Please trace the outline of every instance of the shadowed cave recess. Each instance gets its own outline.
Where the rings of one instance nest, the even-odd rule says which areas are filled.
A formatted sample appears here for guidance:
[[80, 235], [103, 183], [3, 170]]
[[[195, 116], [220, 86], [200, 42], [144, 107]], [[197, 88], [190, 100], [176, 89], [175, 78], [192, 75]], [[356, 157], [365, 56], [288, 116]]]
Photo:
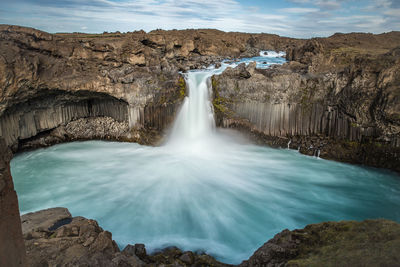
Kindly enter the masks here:
[[[34, 97], [23, 103], [18, 103], [6, 109], [3, 115], [0, 119], [0, 133], [3, 137], [8, 145], [12, 145], [15, 152], [28, 147], [30, 144], [33, 148], [55, 143], [79, 139], [118, 137], [118, 132], [113, 132], [109, 129], [110, 133], [98, 133], [92, 132], [73, 135], [73, 134], [60, 130], [57, 133], [53, 130], [62, 125], [68, 128], [70, 122], [85, 118], [90, 121], [98, 117], [98, 119], [107, 117], [112, 119], [111, 121], [119, 126], [121, 135], [127, 131], [128, 117], [128, 105], [125, 101], [119, 100], [107, 94], [81, 91], [74, 93], [58, 90], [39, 91]], [[88, 121], [81, 121], [82, 125]]]

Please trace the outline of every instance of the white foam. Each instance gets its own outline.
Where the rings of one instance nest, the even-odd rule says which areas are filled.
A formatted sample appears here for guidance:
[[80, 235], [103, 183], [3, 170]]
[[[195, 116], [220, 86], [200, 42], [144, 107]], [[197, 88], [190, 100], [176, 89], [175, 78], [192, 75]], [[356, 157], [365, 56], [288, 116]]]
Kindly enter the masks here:
[[260, 55], [261, 57], [272, 58], [285, 57], [286, 55], [287, 54], [283, 51], [278, 52], [274, 51], [260, 51]]

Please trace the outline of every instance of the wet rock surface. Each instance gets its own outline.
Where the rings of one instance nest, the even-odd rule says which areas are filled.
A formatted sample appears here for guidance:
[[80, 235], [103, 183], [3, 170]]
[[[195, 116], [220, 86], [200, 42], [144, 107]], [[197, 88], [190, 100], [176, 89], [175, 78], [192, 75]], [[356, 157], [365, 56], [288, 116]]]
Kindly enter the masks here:
[[[111, 233], [103, 230], [96, 221], [80, 217], [72, 217], [68, 210], [64, 208], [54, 208], [24, 215], [21, 218], [29, 266], [232, 266], [217, 261], [211, 256], [204, 254], [199, 254], [189, 251], [183, 251], [175, 247], [168, 247], [151, 254], [147, 253], [144, 244], [127, 245], [121, 252], [113, 239]], [[321, 223], [309, 225], [302, 229], [290, 231], [284, 230], [262, 246], [247, 260], [238, 265], [242, 267], [281, 266], [397, 266], [400, 261], [398, 250], [400, 246], [400, 224], [386, 220], [367, 220], [362, 222], [350, 221]]]

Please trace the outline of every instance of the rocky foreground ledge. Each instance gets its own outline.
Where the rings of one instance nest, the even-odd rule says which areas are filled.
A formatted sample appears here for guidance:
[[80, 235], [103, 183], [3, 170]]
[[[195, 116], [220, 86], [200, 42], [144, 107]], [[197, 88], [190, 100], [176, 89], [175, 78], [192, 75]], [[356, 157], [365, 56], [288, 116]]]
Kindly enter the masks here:
[[[184, 252], [174, 247], [167, 248], [151, 255], [147, 254], [144, 244], [129, 245], [121, 252], [112, 237], [111, 233], [102, 229], [96, 221], [80, 217], [72, 217], [67, 208], [52, 208], [21, 216], [23, 234], [27, 253], [28, 266], [231, 266], [217, 261], [211, 256], [203, 254], [197, 254], [190, 251]], [[377, 220], [330, 222], [309, 225], [302, 229], [290, 231], [284, 230], [259, 248], [250, 258], [239, 265], [243, 267], [260, 266], [400, 266], [400, 224], [382, 219]]]

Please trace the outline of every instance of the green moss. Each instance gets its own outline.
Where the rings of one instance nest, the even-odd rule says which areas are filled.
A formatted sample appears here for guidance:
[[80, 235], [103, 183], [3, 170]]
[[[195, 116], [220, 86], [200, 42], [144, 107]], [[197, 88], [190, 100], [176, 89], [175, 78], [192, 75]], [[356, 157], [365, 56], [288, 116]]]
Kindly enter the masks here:
[[165, 96], [163, 94], [160, 98], [160, 103], [161, 105], [167, 102], [167, 100]]
[[225, 105], [225, 99], [220, 97], [216, 97], [215, 99], [214, 97], [213, 104], [214, 108], [219, 111], [223, 113], [226, 113], [227, 111], [227, 109]]
[[345, 141], [345, 144], [350, 147], [354, 148], [358, 146], [359, 144], [359, 143], [355, 141], [351, 141], [347, 140], [349, 141]]
[[217, 80], [213, 77], [211, 78], [212, 84], [212, 88], [215, 90], [213, 91], [218, 91], [218, 84]]
[[219, 95], [218, 81], [213, 77], [211, 79], [213, 91], [214, 91], [214, 98], [212, 104], [213, 102], [214, 110], [217, 112], [224, 113], [222, 114], [228, 115], [229, 111], [228, 107], [227, 109], [227, 104], [230, 102], [225, 98]]
[[374, 142], [374, 144], [375, 146], [380, 148], [383, 147], [383, 144], [378, 142]]
[[55, 232], [51, 234], [49, 238], [56, 238], [57, 234], [56, 232]]
[[179, 77], [178, 82], [179, 91], [180, 97], [181, 99], [185, 97], [186, 95], [186, 84], [184, 79], [181, 75], [181, 77]]

